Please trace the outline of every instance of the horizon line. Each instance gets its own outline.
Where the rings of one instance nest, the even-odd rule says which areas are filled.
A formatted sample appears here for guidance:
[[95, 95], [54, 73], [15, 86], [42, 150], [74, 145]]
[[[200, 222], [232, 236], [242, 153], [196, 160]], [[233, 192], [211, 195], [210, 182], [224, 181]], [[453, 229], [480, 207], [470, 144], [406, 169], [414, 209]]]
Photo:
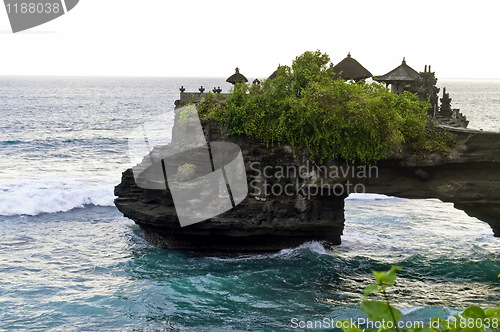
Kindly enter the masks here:
[[[3, 77], [48, 77], [75, 78], [85, 78], [89, 77], [102, 78], [161, 78], [180, 79], [178, 78], [193, 79], [197, 78], [206, 79], [218, 79], [226, 77], [224, 76], [207, 76], [203, 75], [197, 76], [188, 75], [184, 76], [174, 76], [152, 75], [103, 75], [95, 74], [97, 75], [75, 74], [11, 74], [0, 74], [0, 78]], [[437, 79], [442, 80], [500, 80], [500, 77], [445, 77]]]

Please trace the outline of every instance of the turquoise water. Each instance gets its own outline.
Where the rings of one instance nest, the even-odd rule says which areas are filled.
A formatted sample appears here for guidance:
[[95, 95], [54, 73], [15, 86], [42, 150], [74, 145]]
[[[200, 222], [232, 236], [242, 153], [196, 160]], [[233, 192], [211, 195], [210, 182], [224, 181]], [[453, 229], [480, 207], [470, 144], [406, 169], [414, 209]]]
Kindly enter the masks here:
[[[500, 271], [500, 239], [494, 238], [488, 225], [436, 200], [409, 200], [376, 196], [359, 196], [346, 201], [346, 227], [342, 245], [329, 250], [314, 242], [275, 253], [254, 255], [206, 256], [191, 252], [162, 250], [148, 244], [135, 224], [120, 214], [113, 205], [113, 186], [119, 183], [122, 171], [131, 166], [127, 156], [127, 134], [147, 118], [171, 111], [181, 84], [192, 92], [202, 84], [207, 87], [223, 86], [220, 79], [34, 78], [0, 78], [0, 266], [0, 331], [270, 331], [293, 330], [292, 320], [350, 319], [362, 316], [357, 304], [361, 298], [362, 287], [371, 281], [371, 269], [388, 269], [393, 263], [403, 267], [396, 291], [391, 294], [397, 306], [409, 315], [407, 319], [419, 321], [473, 304], [490, 307], [500, 300], [500, 284], [496, 277]], [[500, 99], [499, 81], [450, 81], [448, 91], [471, 121], [471, 127], [493, 129], [500, 121], [500, 116], [493, 112]], [[465, 96], [471, 90], [474, 98]], [[480, 95], [485, 89], [491, 93]]]

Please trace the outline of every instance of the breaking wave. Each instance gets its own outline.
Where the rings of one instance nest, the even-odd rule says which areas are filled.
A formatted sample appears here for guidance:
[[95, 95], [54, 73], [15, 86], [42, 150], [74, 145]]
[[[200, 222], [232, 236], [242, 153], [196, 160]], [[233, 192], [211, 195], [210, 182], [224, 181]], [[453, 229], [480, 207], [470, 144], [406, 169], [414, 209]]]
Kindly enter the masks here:
[[39, 178], [14, 183], [0, 182], [0, 215], [4, 216], [23, 215], [30, 215], [32, 216], [44, 213], [50, 213], [65, 212], [77, 208], [82, 208], [89, 205], [100, 206], [113, 206], [114, 195], [112, 190], [117, 181], [97, 179], [53, 178]]

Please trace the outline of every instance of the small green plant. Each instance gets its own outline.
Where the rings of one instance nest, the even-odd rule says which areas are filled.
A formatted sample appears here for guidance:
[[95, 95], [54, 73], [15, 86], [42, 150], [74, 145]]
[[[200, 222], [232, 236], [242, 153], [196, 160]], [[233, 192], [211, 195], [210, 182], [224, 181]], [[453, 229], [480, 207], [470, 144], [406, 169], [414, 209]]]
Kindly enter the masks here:
[[193, 116], [197, 111], [195, 105], [188, 105], [181, 110], [179, 117], [179, 122], [180, 124], [184, 124], [188, 122], [189, 118]]
[[190, 163], [186, 163], [178, 167], [178, 171], [182, 173], [190, 173], [195, 171], [196, 169], [196, 165]]
[[[391, 305], [387, 292], [387, 288], [395, 284], [397, 277], [397, 271], [403, 269], [397, 266], [392, 266], [390, 270], [381, 272], [373, 271], [375, 279], [375, 283], [369, 285], [364, 288], [364, 298], [361, 304], [361, 310], [367, 314], [369, 320], [377, 323], [378, 329], [361, 329], [353, 323], [349, 321], [339, 321], [337, 325], [342, 327], [342, 331], [347, 332], [382, 331], [387, 332], [432, 332], [436, 331], [445, 332], [472, 332], [489, 331], [500, 332], [500, 302], [497, 308], [483, 309], [477, 306], [471, 306], [464, 310], [461, 314], [453, 316], [453, 320], [449, 319], [445, 320], [437, 317], [429, 320], [429, 326], [408, 327], [400, 320], [404, 318], [401, 311]], [[384, 301], [369, 300], [368, 298], [375, 294], [380, 294]]]

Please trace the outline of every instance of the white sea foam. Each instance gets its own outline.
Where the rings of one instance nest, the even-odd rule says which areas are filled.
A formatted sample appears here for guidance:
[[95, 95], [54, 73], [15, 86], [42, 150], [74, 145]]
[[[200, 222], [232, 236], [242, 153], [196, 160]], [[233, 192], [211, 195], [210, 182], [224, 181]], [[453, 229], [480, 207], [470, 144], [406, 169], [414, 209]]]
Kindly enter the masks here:
[[[307, 249], [317, 254], [321, 255], [328, 254], [327, 250], [325, 248], [321, 242], [317, 241], [312, 241], [304, 243], [303, 244], [296, 248], [290, 250], [302, 250]], [[284, 249], [284, 251], [288, 250], [289, 249]]]
[[65, 212], [77, 208], [81, 208], [88, 205], [101, 206], [113, 206], [114, 195], [113, 194], [113, 187], [117, 181], [92, 179], [58, 178], [51, 177], [26, 180], [15, 182], [0, 182], [0, 215], [6, 216], [19, 215], [37, 215], [43, 213], [50, 213]]
[[379, 200], [394, 199], [395, 197], [385, 195], [381, 194], [361, 193], [351, 193], [347, 198], [347, 200]]
[[308, 250], [316, 254], [321, 255], [326, 255], [331, 253], [327, 250], [326, 250], [321, 242], [317, 241], [309, 241], [311, 242], [306, 242], [299, 246], [294, 248], [283, 249], [277, 252], [272, 253], [254, 254], [238, 254], [237, 256], [225, 257], [218, 257], [220, 256], [211, 257], [211, 259], [218, 261], [231, 262], [256, 260], [273, 258], [288, 259], [288, 258], [300, 255]]

